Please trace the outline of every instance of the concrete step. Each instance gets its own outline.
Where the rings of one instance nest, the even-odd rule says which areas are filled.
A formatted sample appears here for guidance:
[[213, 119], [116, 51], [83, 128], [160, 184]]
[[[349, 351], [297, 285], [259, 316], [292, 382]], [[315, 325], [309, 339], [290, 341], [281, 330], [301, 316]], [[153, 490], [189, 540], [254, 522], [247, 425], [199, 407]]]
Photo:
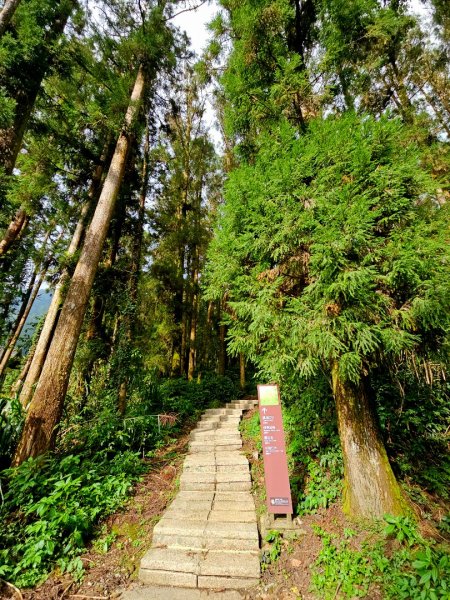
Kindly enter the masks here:
[[221, 429], [212, 431], [206, 430], [195, 430], [190, 433], [190, 439], [197, 441], [205, 441], [231, 439], [234, 441], [237, 440], [242, 440], [238, 430], [232, 430], [234, 429], [226, 430]]
[[242, 409], [238, 408], [221, 408], [217, 409], [208, 409], [204, 411], [203, 416], [229, 415], [239, 416], [239, 418], [242, 414]]
[[238, 430], [239, 423], [232, 423], [225, 421], [215, 421], [209, 420], [211, 421], [199, 421], [197, 424], [196, 430], [205, 429], [215, 430], [216, 429], [225, 429], [230, 428], [228, 429]]
[[243, 411], [250, 410], [257, 406], [258, 405], [258, 401], [257, 400], [253, 401], [249, 401], [245, 400], [247, 401], [234, 401], [226, 405], [228, 407], [226, 408], [236, 409], [240, 409]]
[[121, 596], [121, 600], [243, 600], [242, 594], [236, 590], [211, 589], [185, 588], [177, 588], [168, 586], [152, 585], [139, 586], [133, 583], [133, 587], [125, 591]]
[[199, 587], [221, 589], [227, 588], [236, 589], [242, 589], [254, 585], [258, 582], [260, 571], [259, 557], [250, 553], [237, 551], [230, 552], [218, 551], [209, 551], [205, 553], [195, 552], [169, 548], [152, 548], [142, 558], [139, 576], [140, 580], [147, 584], [162, 585], [175, 585], [190, 588]]
[[193, 441], [189, 443], [189, 452], [203, 452], [207, 453], [211, 451], [211, 449], [236, 450], [240, 450], [242, 447], [242, 441], [234, 443], [225, 443], [221, 441], [216, 442], [216, 441], [203, 442], [197, 441]]

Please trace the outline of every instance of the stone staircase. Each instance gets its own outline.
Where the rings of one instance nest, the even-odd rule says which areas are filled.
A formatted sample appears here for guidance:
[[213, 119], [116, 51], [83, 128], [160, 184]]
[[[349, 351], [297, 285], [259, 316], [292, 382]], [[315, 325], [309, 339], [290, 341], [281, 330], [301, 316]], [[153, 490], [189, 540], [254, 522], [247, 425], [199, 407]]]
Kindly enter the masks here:
[[[232, 401], [223, 408], [206, 410], [191, 436], [189, 450], [180, 480], [180, 490], [176, 497], [154, 529], [152, 548], [142, 557], [139, 577], [142, 582], [154, 590], [159, 586], [170, 586], [203, 590], [238, 590], [257, 585], [260, 576], [259, 539], [254, 501], [250, 491], [251, 483], [248, 460], [241, 452], [242, 442], [238, 427], [244, 411], [254, 407], [257, 401], [253, 400]], [[141, 588], [140, 598], [154, 598], [151, 594], [145, 595], [145, 588]], [[172, 595], [167, 591], [166, 595], [169, 599]]]

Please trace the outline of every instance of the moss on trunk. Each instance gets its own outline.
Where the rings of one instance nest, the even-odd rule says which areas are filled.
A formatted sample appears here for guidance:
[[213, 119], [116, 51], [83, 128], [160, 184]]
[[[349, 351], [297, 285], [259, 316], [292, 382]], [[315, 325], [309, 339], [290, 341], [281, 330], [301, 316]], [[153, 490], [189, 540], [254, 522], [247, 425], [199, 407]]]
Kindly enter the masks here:
[[379, 518], [386, 514], [402, 515], [410, 512], [407, 501], [404, 497], [390, 465], [378, 425], [377, 418], [368, 393], [366, 384], [363, 380], [357, 385], [343, 380], [340, 376], [337, 361], [332, 366], [332, 381], [338, 419], [339, 432], [344, 462], [344, 511], [352, 517]]

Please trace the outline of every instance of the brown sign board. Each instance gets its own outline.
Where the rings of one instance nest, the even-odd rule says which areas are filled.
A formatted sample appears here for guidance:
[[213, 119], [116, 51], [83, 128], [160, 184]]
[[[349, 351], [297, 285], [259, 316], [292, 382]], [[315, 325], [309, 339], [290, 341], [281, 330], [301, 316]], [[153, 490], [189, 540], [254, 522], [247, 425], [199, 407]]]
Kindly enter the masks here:
[[293, 513], [289, 479], [285, 440], [282, 417], [280, 394], [278, 385], [274, 384], [258, 385], [258, 394], [262, 441], [266, 491], [267, 497], [267, 505], [269, 513], [289, 515]]

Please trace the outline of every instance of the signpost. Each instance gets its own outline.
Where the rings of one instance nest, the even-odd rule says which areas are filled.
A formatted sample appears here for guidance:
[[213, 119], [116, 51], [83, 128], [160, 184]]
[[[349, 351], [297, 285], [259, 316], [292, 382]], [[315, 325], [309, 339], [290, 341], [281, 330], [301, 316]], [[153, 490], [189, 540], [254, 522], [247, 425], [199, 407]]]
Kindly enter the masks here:
[[292, 515], [293, 511], [289, 480], [284, 431], [283, 426], [279, 388], [277, 384], [257, 385], [262, 438], [263, 456], [268, 512], [274, 514]]

